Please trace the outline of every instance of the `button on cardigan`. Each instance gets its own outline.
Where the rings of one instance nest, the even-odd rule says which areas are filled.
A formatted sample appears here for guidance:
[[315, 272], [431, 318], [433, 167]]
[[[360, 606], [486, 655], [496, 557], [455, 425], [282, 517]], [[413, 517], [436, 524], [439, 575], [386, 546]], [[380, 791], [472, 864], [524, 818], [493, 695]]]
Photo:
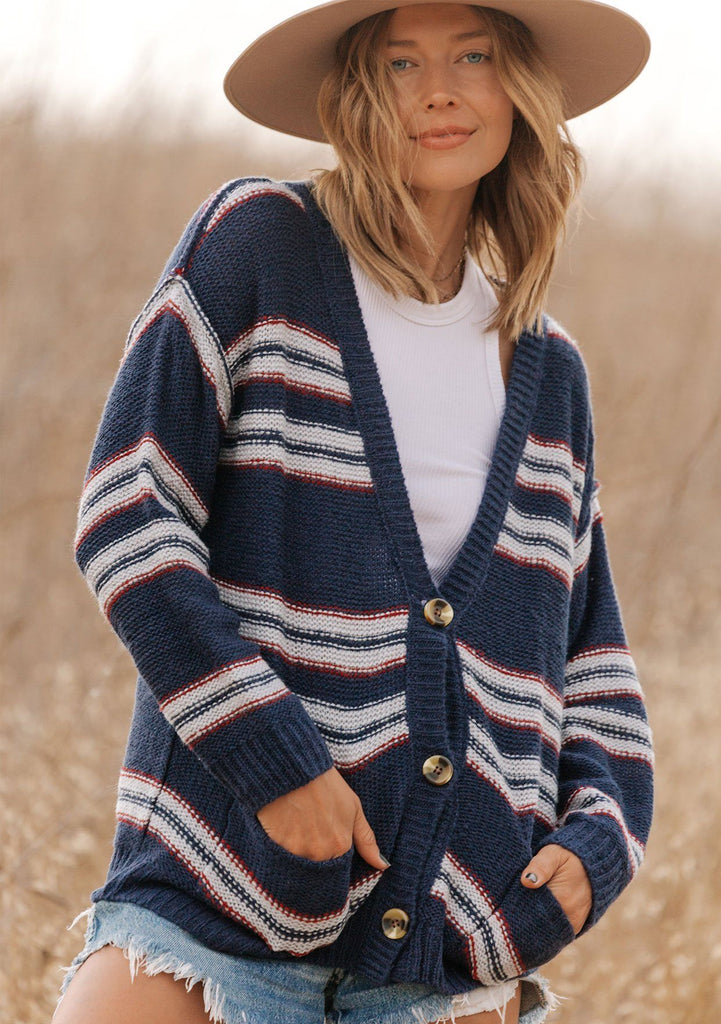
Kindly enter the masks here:
[[[487, 484], [472, 528], [438, 588], [431, 579], [413, 517], [390, 421], [344, 250], [314, 200], [311, 183], [245, 178], [224, 185], [195, 213], [132, 329], [98, 429], [80, 503], [76, 561], [138, 669], [136, 702], [119, 786], [114, 850], [106, 880], [91, 898], [137, 903], [176, 923], [213, 949], [235, 955], [306, 961], [355, 971], [378, 983], [421, 981], [451, 994], [517, 977], [551, 958], [574, 937], [570, 924], [550, 891], [524, 889], [519, 872], [542, 845], [556, 842], [582, 858], [593, 888], [592, 926], [632, 878], [642, 859], [652, 811], [652, 752], [642, 693], [624, 632], [607, 555], [593, 466], [593, 433], [588, 379], [578, 347], [551, 321], [519, 338]], [[381, 873], [351, 850], [319, 863], [288, 852], [265, 833], [255, 811], [334, 766], [355, 790], [391, 868]], [[446, 785], [429, 785], [423, 766], [437, 756], [453, 767]], [[389, 939], [382, 922], [390, 909], [409, 918], [404, 936]], [[440, 628], [423, 611], [434, 599], [450, 604], [454, 616]]]

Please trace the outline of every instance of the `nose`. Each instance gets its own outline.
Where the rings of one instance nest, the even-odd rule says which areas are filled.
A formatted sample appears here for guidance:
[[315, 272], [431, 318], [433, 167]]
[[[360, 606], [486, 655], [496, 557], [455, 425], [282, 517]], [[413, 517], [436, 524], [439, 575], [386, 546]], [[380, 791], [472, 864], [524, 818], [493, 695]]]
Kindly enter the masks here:
[[426, 110], [438, 109], [457, 104], [458, 101], [454, 87], [452, 74], [444, 66], [434, 66], [428, 68], [422, 78], [420, 97], [422, 104]]

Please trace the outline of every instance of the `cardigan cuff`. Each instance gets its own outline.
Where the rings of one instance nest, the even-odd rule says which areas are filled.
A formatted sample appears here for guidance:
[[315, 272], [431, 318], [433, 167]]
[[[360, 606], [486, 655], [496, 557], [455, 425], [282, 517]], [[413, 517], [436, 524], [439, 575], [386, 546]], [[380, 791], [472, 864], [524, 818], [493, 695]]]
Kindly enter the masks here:
[[584, 933], [596, 923], [631, 880], [631, 872], [626, 845], [619, 831], [600, 816], [579, 813], [571, 816], [566, 824], [550, 834], [540, 844], [538, 848], [553, 844], [561, 846], [578, 856], [584, 866], [592, 888], [592, 908], [579, 935]]
[[236, 750], [213, 758], [208, 765], [213, 774], [244, 804], [254, 812], [279, 797], [303, 785], [333, 767], [333, 761], [327, 747], [314, 722], [308, 717], [300, 715], [262, 723], [262, 728], [244, 732], [242, 745]]

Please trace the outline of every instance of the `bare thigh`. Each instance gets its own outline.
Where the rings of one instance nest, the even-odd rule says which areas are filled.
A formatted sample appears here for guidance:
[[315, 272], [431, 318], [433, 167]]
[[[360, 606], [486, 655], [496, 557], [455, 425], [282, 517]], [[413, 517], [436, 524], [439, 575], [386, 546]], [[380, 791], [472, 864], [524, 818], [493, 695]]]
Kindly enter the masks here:
[[[457, 1018], [459, 1024], [502, 1024], [518, 1024], [519, 1018], [521, 995], [521, 985], [519, 984], [516, 992], [512, 999], [507, 1003], [505, 1010], [505, 1018], [502, 1012], [491, 1010]], [[444, 1022], [435, 1022], [435, 1024], [444, 1024]]]
[[129, 963], [121, 949], [111, 946], [105, 946], [93, 953], [78, 969], [52, 1019], [52, 1024], [208, 1024], [210, 1018], [205, 1014], [201, 982], [195, 984], [190, 992], [186, 990], [184, 981], [175, 981], [172, 975], [165, 973], [148, 976], [141, 969], [132, 981]]

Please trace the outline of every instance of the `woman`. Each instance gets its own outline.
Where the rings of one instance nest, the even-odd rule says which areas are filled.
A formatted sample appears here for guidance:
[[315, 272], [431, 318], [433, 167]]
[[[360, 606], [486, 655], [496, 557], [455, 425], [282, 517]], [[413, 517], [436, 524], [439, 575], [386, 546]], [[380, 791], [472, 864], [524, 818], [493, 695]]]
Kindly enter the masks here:
[[55, 1022], [220, 1021], [369, 1024], [463, 1019], [464, 1024], [543, 1021], [553, 1000], [536, 968], [595, 923], [639, 868], [650, 823], [652, 754], [642, 695], [626, 642], [607, 557], [593, 466], [593, 433], [587, 376], [578, 348], [541, 310], [564, 217], [579, 182], [579, 159], [563, 120], [609, 98], [638, 74], [648, 54], [644, 30], [620, 12], [583, 1], [507, 0], [493, 10], [449, 3], [387, 5], [381, 0], [341, 0], [293, 18], [257, 41], [230, 69], [225, 91], [250, 116], [285, 132], [332, 142], [339, 166], [305, 183], [242, 178], [219, 189], [192, 219], [132, 332], [98, 432], [80, 506], [77, 561], [139, 669], [136, 706], [119, 788], [114, 855], [104, 887], [93, 892], [85, 947], [69, 970]]

